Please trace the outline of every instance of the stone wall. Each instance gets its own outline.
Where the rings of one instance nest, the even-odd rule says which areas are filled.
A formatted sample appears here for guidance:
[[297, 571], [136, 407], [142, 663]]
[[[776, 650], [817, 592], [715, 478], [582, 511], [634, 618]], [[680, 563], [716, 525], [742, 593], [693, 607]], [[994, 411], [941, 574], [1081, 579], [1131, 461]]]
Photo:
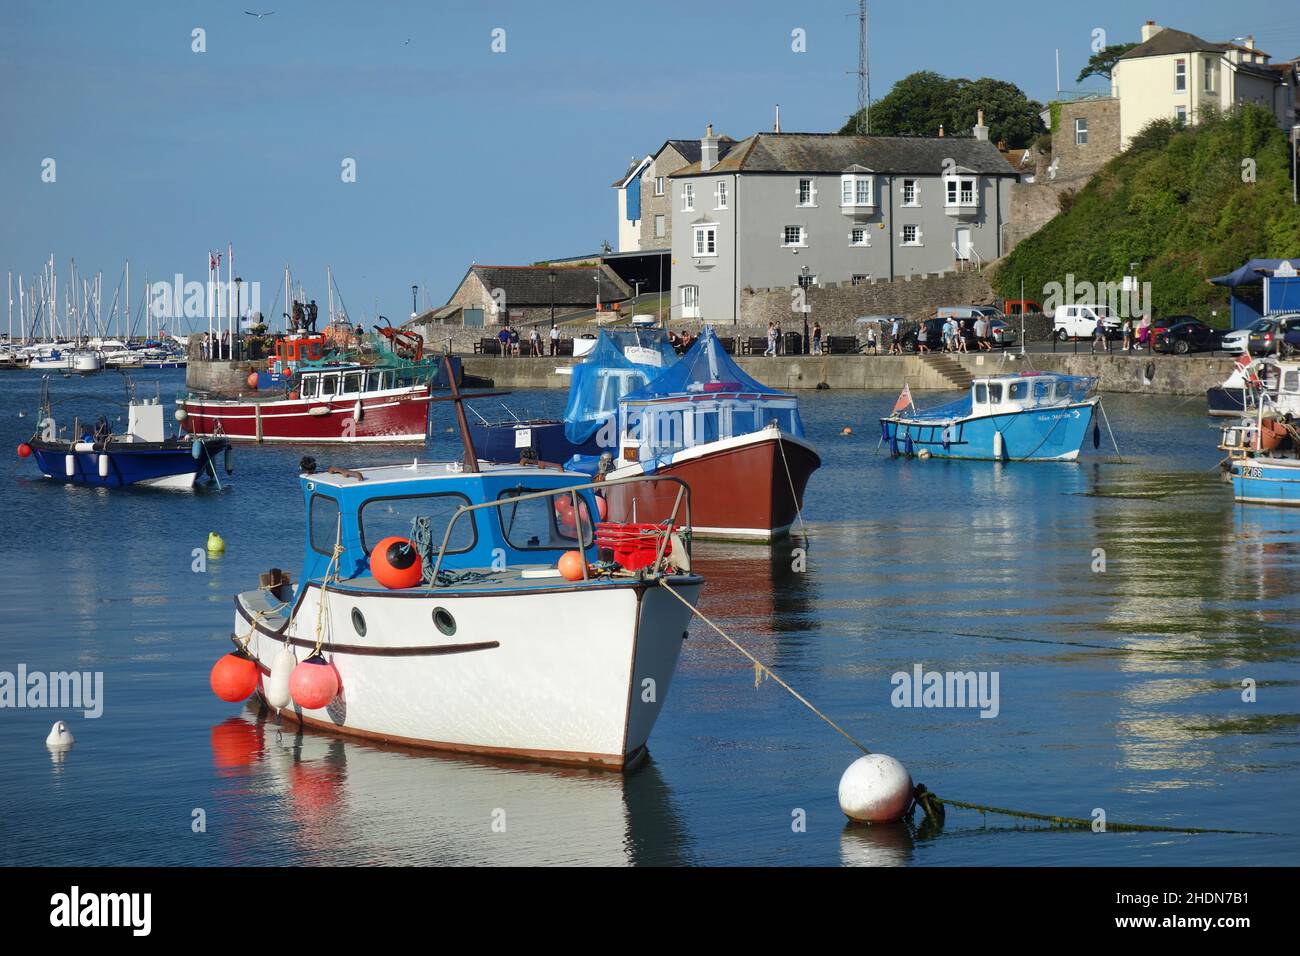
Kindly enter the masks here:
[[[1024, 239], [1038, 231], [1060, 212], [1058, 187], [1040, 181], [1014, 184], [1009, 188], [1009, 206], [1008, 221], [1004, 229], [1004, 252], [1009, 253]], [[1027, 298], [1035, 298], [1026, 291]]]
[[[1053, 133], [1052, 144], [1053, 160], [1057, 165], [1055, 181], [1081, 186], [1107, 162], [1120, 153], [1120, 103], [1117, 98], [1108, 98], [1061, 102], [1059, 110], [1059, 128]], [[1075, 121], [1080, 118], [1087, 119], [1087, 144], [1081, 145], [1076, 144]]]
[[[855, 318], [865, 315], [900, 315], [915, 320], [933, 315], [937, 307], [947, 305], [995, 305], [995, 294], [982, 274], [973, 271], [934, 276], [901, 277], [892, 281], [881, 279], [855, 286], [847, 282], [804, 290], [810, 307], [809, 322], [818, 321], [826, 334], [852, 334]], [[802, 330], [803, 316], [792, 311], [792, 288], [763, 289], [741, 289], [739, 324], [718, 326], [719, 334], [765, 334], [768, 321], [778, 321], [785, 331]]]

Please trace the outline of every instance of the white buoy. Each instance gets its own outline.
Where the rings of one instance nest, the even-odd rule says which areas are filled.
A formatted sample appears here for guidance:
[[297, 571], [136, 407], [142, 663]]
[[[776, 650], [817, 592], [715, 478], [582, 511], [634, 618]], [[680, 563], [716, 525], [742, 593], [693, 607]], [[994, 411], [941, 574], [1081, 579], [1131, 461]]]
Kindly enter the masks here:
[[107, 454], [100, 454], [98, 457], [98, 473], [100, 478], [107, 478], [109, 473], [109, 458]]
[[1004, 458], [1004, 443], [1002, 433], [996, 429], [993, 438], [993, 455], [995, 460], [1002, 461]]
[[917, 453], [918, 459], [923, 460], [928, 460], [932, 454], [929, 449], [921, 448]]
[[182, 407], [178, 407], [174, 413], [174, 417], [177, 422], [182, 422], [188, 417], [186, 409]]
[[67, 750], [75, 743], [75, 739], [63, 721], [56, 721], [46, 739], [46, 746], [53, 750]]
[[852, 820], [870, 823], [885, 823], [900, 820], [911, 805], [914, 787], [909, 773], [899, 761], [885, 754], [869, 754], [859, 758], [847, 768], [841, 778], [838, 789], [838, 798], [842, 811]]
[[65, 472], [68, 477], [73, 477], [76, 472], [75, 456], [71, 454], [67, 454], [65, 457]]
[[268, 705], [278, 711], [289, 705], [291, 698], [289, 683], [291, 675], [298, 662], [291, 648], [284, 644], [273, 659], [270, 674], [264, 681], [264, 689]]

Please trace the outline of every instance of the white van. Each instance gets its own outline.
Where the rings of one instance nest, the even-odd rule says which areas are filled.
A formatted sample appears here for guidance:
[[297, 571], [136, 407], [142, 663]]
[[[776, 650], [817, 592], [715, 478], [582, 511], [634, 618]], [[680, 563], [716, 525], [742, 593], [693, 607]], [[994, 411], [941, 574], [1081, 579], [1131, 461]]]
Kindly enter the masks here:
[[1091, 338], [1095, 333], [1098, 318], [1102, 319], [1108, 335], [1118, 335], [1121, 330], [1121, 321], [1107, 305], [1063, 305], [1056, 307], [1053, 316], [1054, 333], [1060, 341], [1065, 341], [1074, 338]]

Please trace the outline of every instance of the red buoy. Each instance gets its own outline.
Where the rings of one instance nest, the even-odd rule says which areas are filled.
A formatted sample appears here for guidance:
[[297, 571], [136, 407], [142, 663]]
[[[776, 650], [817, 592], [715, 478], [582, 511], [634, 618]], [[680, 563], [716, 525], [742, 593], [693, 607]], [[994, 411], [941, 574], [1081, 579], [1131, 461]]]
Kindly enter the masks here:
[[258, 671], [256, 663], [247, 655], [239, 652], [231, 652], [221, 657], [214, 665], [210, 673], [210, 686], [217, 697], [227, 702], [239, 702], [247, 699], [256, 688], [258, 680]]
[[607, 519], [608, 513], [608, 501], [601, 495], [597, 494], [595, 498], [599, 520], [603, 522]]
[[299, 663], [290, 675], [289, 686], [290, 694], [294, 702], [303, 709], [319, 709], [328, 705], [339, 691], [338, 676], [332, 664], [326, 661], [323, 656], [317, 654]]
[[29, 444], [24, 442], [19, 444], [17, 447], [17, 453], [20, 458], [26, 458], [30, 457], [32, 453], [32, 449]]
[[402, 589], [415, 586], [422, 581], [422, 569], [420, 557], [409, 540], [395, 535], [383, 539], [375, 545], [370, 554], [370, 565], [372, 576], [383, 586], [390, 589]]
[[581, 552], [574, 550], [566, 552], [559, 560], [558, 567], [561, 574], [566, 580], [575, 581], [583, 579], [585, 562]]

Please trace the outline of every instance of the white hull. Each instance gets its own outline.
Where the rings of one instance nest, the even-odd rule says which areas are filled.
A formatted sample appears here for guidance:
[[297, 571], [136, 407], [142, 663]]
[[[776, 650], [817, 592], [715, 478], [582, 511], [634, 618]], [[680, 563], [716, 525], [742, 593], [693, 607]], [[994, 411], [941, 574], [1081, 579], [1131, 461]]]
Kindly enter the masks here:
[[[324, 651], [339, 673], [343, 690], [327, 708], [304, 711], [292, 704], [285, 715], [317, 726], [368, 738], [452, 751], [621, 768], [638, 761], [665, 700], [689, 622], [690, 610], [657, 586], [631, 582], [626, 586], [580, 586], [509, 592], [442, 589], [431, 591], [330, 590], [323, 618]], [[308, 657], [315, 640], [320, 589], [313, 584], [302, 593], [290, 630], [298, 660]], [[274, 619], [254, 634], [249, 648], [266, 672], [281, 644]], [[444, 608], [456, 622], [453, 635], [443, 634], [431, 624], [435, 608]], [[697, 598], [701, 581], [696, 578], [669, 579], [690, 602]], [[240, 605], [236, 611], [236, 634], [248, 634], [253, 616]], [[366, 635], [360, 635], [352, 622], [353, 609], [364, 616]]]

